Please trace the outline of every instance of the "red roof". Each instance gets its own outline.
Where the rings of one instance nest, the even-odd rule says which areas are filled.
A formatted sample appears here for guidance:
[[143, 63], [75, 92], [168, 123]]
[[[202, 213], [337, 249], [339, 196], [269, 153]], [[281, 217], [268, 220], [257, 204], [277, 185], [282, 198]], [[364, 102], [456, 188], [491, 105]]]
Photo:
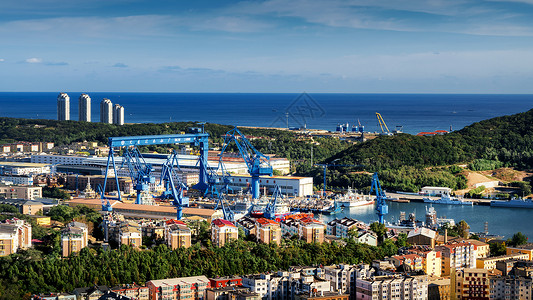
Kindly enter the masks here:
[[171, 219], [164, 222], [168, 225], [174, 224], [183, 225], [187, 226], [185, 225], [187, 224], [182, 221], [180, 221], [175, 219]]
[[275, 221], [268, 219], [264, 218], [260, 218], [255, 221], [262, 225], [279, 225], [279, 223]]
[[436, 130], [435, 133], [448, 133], [448, 131], [444, 130]]
[[229, 226], [231, 227], [235, 227], [235, 225], [229, 221], [222, 219], [216, 219], [212, 221], [213, 224], [219, 227]]
[[434, 132], [421, 132], [416, 135], [418, 136], [431, 135], [435, 135], [438, 133]]

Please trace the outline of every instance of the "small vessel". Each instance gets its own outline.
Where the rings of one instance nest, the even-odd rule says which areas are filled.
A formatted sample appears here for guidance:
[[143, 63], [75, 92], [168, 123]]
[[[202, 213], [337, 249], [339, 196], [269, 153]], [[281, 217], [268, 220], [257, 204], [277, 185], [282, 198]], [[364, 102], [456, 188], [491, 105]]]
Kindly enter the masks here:
[[424, 203], [440, 204], [459, 205], [473, 205], [473, 201], [468, 201], [461, 198], [451, 196], [447, 193], [443, 193], [439, 199], [432, 199], [428, 197], [424, 197], [423, 200]]
[[520, 208], [533, 208], [533, 200], [531, 199], [513, 198], [508, 201], [494, 201], [496, 200], [491, 201], [490, 206], [499, 207]]
[[369, 205], [374, 204], [375, 200], [368, 195], [362, 195], [355, 192], [354, 192], [350, 187], [345, 195], [339, 196], [336, 200], [339, 205], [345, 207], [355, 207]]
[[341, 212], [342, 212], [342, 206], [336, 201], [334, 201], [332, 205], [330, 207], [323, 209], [319, 211], [320, 213], [328, 215], [337, 214]]

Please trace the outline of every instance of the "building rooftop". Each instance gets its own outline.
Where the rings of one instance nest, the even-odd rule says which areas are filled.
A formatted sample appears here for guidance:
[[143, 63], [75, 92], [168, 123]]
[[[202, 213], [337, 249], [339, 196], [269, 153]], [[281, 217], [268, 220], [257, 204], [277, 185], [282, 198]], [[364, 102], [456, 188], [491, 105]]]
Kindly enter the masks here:
[[428, 228], [420, 227], [418, 227], [413, 230], [409, 232], [408, 237], [409, 238], [419, 235], [421, 235], [429, 238], [434, 239], [437, 237], [437, 232], [432, 230]]
[[222, 219], [216, 219], [212, 221], [212, 224], [219, 227], [223, 227], [225, 226], [232, 227], [236, 227], [232, 222]]
[[201, 276], [183, 277], [179, 278], [175, 278], [156, 280], [151, 280], [150, 282], [155, 286], [160, 286], [167, 285], [174, 286], [180, 284], [192, 284], [196, 283], [201, 282], [209, 284], [209, 279], [205, 276]]
[[528, 250], [533, 250], [533, 243], [527, 243], [529, 244], [514, 246], [507, 246], [507, 248], [519, 249]]

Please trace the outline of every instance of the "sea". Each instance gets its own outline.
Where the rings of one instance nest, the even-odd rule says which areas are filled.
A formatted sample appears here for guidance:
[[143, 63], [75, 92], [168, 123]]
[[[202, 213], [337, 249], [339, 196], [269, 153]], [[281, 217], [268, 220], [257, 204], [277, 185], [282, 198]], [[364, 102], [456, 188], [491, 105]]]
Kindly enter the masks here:
[[[141, 93], [96, 92], [88, 93], [92, 100], [92, 122], [99, 122], [99, 102], [106, 98], [125, 107], [125, 123], [158, 123], [178, 121], [193, 121], [242, 126], [321, 129], [335, 131], [338, 124], [361, 125], [366, 132], [382, 132], [375, 113], [380, 113], [390, 131], [398, 129], [410, 134], [439, 130], [458, 130], [477, 121], [528, 111], [533, 108], [533, 95], [463, 94], [380, 94], [260, 93]], [[463, 206], [435, 205], [439, 217], [455, 218], [456, 223], [464, 219], [470, 226], [472, 232], [482, 232], [487, 221], [490, 233], [511, 237], [518, 230], [533, 238], [533, 227], [530, 222], [533, 209], [495, 208], [484, 206], [467, 207]], [[56, 104], [58, 93], [46, 92], [34, 93], [4, 92], [0, 95], [0, 117], [8, 117], [38, 119], [57, 119]], [[390, 203], [387, 221], [394, 221], [398, 219], [400, 211], [416, 214], [417, 219], [424, 220], [427, 203]], [[350, 208], [335, 216], [326, 216], [324, 219], [347, 216], [369, 222], [376, 221], [375, 209], [369, 206], [361, 208]], [[78, 98], [82, 92], [67, 92], [70, 97], [71, 119], [78, 120]]]
[[[92, 100], [92, 122], [99, 122], [99, 105], [103, 98], [108, 98], [115, 104], [120, 104], [125, 108], [125, 123], [159, 123], [177, 121], [193, 121], [242, 126], [321, 129], [335, 131], [338, 124], [361, 125], [368, 132], [382, 132], [375, 113], [380, 113], [390, 131], [400, 129], [406, 133], [415, 134], [423, 131], [448, 130], [457, 130], [475, 122], [495, 117], [523, 112], [533, 108], [533, 95], [429, 94], [366, 94], [264, 93], [260, 94], [248, 93], [139, 93], [95, 92], [88, 93]], [[58, 93], [14, 93], [2, 92], [0, 96], [0, 117], [9, 117], [39, 119], [57, 119], [56, 104]], [[71, 120], [78, 120], [78, 98], [82, 92], [67, 92], [70, 97]]]

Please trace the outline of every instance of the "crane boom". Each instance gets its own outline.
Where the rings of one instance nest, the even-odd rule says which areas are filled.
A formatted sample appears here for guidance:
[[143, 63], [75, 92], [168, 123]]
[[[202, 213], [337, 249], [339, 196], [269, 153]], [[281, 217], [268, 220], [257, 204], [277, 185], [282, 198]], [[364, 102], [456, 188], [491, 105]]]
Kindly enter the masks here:
[[183, 215], [182, 210], [189, 205], [189, 197], [184, 197], [183, 192], [188, 189], [186, 185], [177, 177], [175, 179], [174, 167], [179, 171], [180, 169], [177, 156], [177, 152], [174, 150], [163, 165], [161, 170], [160, 185], [164, 180], [166, 189], [162, 196], [165, 197], [172, 197], [173, 200], [172, 203], [177, 209], [177, 220], [181, 219]]
[[224, 153], [231, 142], [234, 141], [243, 159], [247, 166], [248, 171], [252, 178], [252, 184], [251, 188], [252, 192], [252, 198], [255, 199], [259, 198], [259, 177], [263, 175], [272, 176], [273, 172], [273, 168], [270, 164], [270, 158], [259, 152], [241, 132], [235, 127], [224, 135], [224, 144], [221, 150], [219, 161], [221, 161]]
[[378, 174], [377, 172], [373, 174], [370, 193], [375, 192], [376, 196], [376, 212], [378, 216], [378, 220], [380, 224], [384, 224], [384, 216], [389, 213], [388, 212], [388, 206], [385, 201], [387, 197], [386, 197], [385, 193], [381, 188], [380, 182], [379, 181]]
[[[377, 120], [378, 118], [378, 123], [381, 129], [382, 133], [385, 133], [390, 134], [390, 132], [387, 126], [380, 113], [376, 112]], [[384, 129], [385, 127], [385, 131]]]

